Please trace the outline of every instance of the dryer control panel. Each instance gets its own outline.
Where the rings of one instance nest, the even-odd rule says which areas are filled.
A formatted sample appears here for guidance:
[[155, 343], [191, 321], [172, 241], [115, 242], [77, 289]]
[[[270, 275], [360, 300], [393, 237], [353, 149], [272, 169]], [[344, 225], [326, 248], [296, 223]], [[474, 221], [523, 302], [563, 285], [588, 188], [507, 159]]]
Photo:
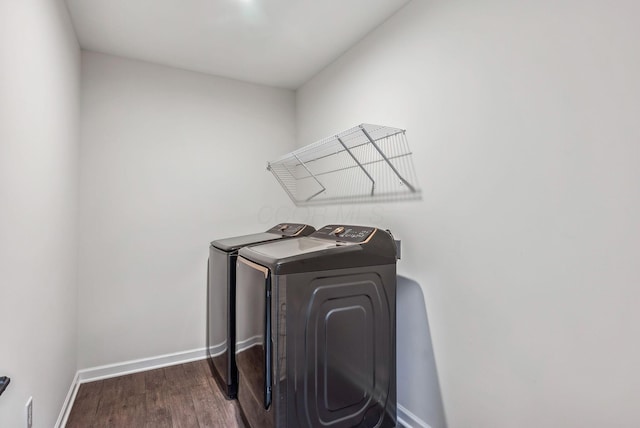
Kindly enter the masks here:
[[367, 240], [374, 232], [377, 229], [373, 227], [361, 226], [335, 225], [326, 225], [309, 236], [324, 239], [342, 242], [361, 243]]

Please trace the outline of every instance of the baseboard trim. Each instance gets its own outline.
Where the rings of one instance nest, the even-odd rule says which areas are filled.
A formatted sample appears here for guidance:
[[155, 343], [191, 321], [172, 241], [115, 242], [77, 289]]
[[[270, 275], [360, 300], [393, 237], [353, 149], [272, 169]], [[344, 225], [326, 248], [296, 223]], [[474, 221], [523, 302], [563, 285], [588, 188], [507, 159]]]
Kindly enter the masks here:
[[179, 352], [146, 358], [128, 361], [79, 370], [78, 372], [80, 384], [144, 371], [200, 360], [207, 357], [206, 348], [200, 348], [192, 350]]
[[426, 422], [422, 420], [417, 416], [402, 405], [398, 404], [397, 409], [397, 417], [399, 425], [403, 427], [410, 428], [432, 428]]
[[237, 354], [252, 347], [263, 343], [264, 341], [264, 337], [259, 335], [258, 335], [236, 342], [236, 354]]
[[56, 428], [60, 428], [65, 427], [74, 401], [77, 394], [78, 389], [79, 385], [79, 376], [77, 371], [71, 384], [68, 392], [64, 401], [58, 418], [54, 426]]

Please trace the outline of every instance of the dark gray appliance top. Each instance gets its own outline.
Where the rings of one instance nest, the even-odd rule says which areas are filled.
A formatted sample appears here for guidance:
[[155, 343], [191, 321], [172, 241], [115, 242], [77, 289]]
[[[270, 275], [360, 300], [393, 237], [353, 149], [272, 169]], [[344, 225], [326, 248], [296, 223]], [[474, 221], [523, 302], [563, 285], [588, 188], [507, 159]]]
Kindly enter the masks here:
[[392, 264], [396, 263], [396, 247], [394, 239], [389, 232], [373, 227], [337, 225], [327, 225], [308, 236], [284, 241], [273, 242], [254, 247], [243, 248], [238, 252], [241, 257], [268, 268], [272, 273], [279, 274], [295, 273], [344, 268]]
[[305, 224], [285, 223], [274, 226], [265, 232], [241, 236], [212, 241], [210, 245], [224, 252], [232, 252], [248, 245], [253, 245], [272, 241], [309, 235], [316, 231], [313, 227]]

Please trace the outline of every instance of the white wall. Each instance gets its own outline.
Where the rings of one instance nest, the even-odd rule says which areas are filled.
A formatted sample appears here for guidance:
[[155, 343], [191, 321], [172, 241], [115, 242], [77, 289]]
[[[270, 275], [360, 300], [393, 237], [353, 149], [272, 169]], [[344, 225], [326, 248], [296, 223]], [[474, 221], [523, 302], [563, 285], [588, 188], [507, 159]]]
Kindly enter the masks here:
[[78, 117], [80, 53], [64, 2], [60, 0], [0, 0], [0, 375], [11, 376], [11, 383], [0, 399], [0, 427], [25, 427], [25, 404], [29, 396], [33, 396], [33, 426], [37, 428], [53, 427], [76, 370], [76, 241], [78, 158]]
[[292, 91], [270, 88], [94, 53], [82, 52], [81, 178], [81, 220], [79, 298], [79, 369], [205, 347], [206, 269], [209, 240], [266, 230], [274, 219], [260, 214], [262, 205], [285, 202], [286, 197], [266, 169], [266, 161], [290, 150], [294, 144], [295, 97]]
[[[406, 128], [424, 194], [423, 202], [371, 207], [362, 206], [297, 213], [299, 218], [376, 223], [391, 229], [403, 240], [403, 257], [398, 270], [421, 284], [425, 298], [449, 427], [637, 427], [640, 413], [636, 398], [640, 396], [640, 311], [640, 263], [640, 166], [640, 94], [639, 3], [631, 1], [606, 2], [598, 1], [517, 2], [511, 1], [427, 1], [415, 0], [297, 92], [298, 143], [306, 144], [364, 121]], [[400, 402], [410, 394], [422, 395], [420, 390], [408, 391], [399, 386]], [[429, 423], [429, 416], [420, 407], [409, 409]]]

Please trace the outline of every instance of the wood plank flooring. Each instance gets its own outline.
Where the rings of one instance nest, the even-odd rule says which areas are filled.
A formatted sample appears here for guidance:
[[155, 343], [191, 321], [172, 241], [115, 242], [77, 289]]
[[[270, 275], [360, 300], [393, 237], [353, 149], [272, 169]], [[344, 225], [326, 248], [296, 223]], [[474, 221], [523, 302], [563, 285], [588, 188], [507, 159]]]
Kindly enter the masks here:
[[128, 428], [133, 427], [164, 428], [245, 428], [236, 400], [225, 400], [212, 376], [206, 359], [194, 362], [83, 384], [80, 386], [66, 425], [67, 428], [112, 428], [117, 427]]

